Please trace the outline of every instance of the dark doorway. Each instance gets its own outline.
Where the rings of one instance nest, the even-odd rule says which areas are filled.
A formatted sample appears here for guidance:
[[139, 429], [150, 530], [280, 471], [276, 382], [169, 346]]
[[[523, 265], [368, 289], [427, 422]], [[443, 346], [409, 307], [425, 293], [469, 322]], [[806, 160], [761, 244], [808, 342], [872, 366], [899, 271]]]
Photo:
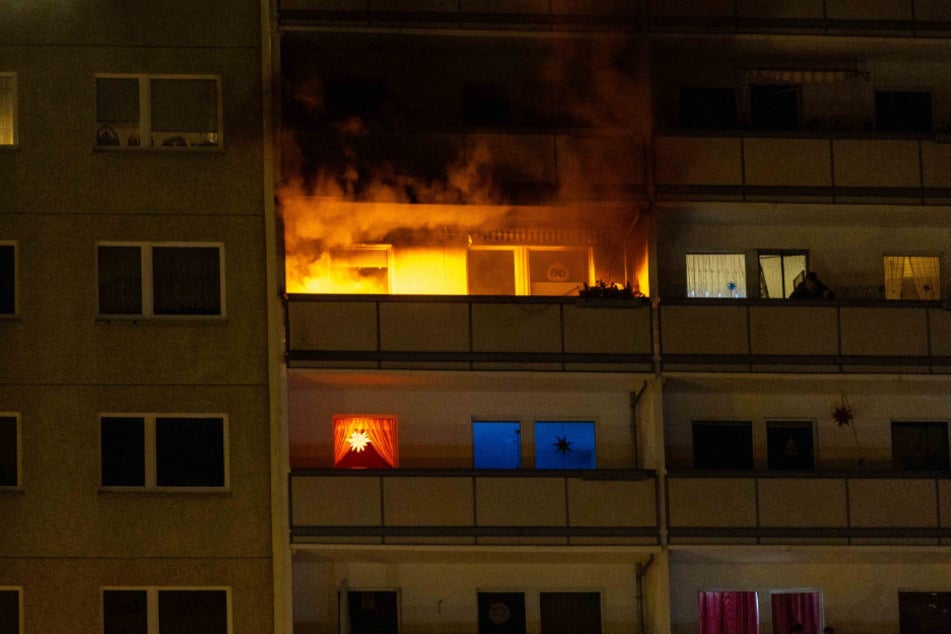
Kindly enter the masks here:
[[547, 593], [542, 592], [540, 599], [541, 634], [601, 634], [601, 625], [600, 594], [595, 592], [569, 592]]
[[478, 612], [479, 634], [526, 634], [525, 602], [523, 593], [504, 592], [479, 592], [478, 597]]

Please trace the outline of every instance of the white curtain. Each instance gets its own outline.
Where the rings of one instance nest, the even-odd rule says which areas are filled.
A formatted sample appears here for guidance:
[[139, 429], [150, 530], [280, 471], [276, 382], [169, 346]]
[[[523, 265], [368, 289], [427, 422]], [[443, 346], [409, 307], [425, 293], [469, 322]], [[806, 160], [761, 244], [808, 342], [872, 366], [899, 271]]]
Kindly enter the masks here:
[[940, 261], [938, 257], [916, 256], [885, 256], [884, 261], [885, 285], [885, 299], [940, 299], [941, 295], [940, 278]]
[[0, 145], [11, 145], [15, 144], [14, 130], [16, 110], [15, 108], [16, 100], [16, 84], [15, 77], [10, 75], [0, 76]]
[[687, 274], [687, 297], [708, 298], [743, 298], [747, 297], [746, 281], [745, 258], [744, 254], [687, 254], [686, 258]]

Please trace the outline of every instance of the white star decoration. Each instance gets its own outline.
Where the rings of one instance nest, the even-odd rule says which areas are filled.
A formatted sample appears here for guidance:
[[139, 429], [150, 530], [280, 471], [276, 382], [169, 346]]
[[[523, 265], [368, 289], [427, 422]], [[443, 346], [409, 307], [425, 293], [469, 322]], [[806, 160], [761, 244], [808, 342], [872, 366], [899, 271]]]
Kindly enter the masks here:
[[350, 435], [347, 440], [352, 451], [357, 452], [363, 452], [368, 444], [370, 444], [370, 439], [365, 431], [358, 431], [354, 430]]

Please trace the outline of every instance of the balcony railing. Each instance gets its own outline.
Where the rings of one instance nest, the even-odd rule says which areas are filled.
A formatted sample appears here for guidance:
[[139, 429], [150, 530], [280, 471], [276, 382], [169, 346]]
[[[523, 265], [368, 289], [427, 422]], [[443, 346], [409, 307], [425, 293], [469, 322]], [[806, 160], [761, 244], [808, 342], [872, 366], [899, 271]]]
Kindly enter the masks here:
[[867, 543], [951, 543], [951, 478], [948, 474], [875, 472], [817, 473], [684, 472], [667, 474], [668, 527], [670, 543], [684, 542], [801, 543], [858, 544]]
[[582, 300], [576, 297], [290, 295], [287, 308], [288, 364], [292, 367], [324, 367], [481, 370], [506, 369], [573, 371], [609, 371], [650, 372], [652, 367], [652, 320], [650, 304], [637, 300]]
[[730, 136], [663, 136], [655, 140], [655, 172], [658, 198], [715, 198], [719, 200], [808, 200], [816, 202], [856, 202], [884, 200], [906, 204], [944, 204], [951, 196], [951, 175], [946, 168], [951, 158], [951, 144], [929, 139]]
[[951, 313], [936, 302], [792, 302], [788, 300], [663, 300], [660, 309], [660, 356], [663, 369], [692, 371], [719, 370], [750, 372], [860, 372], [945, 373], [951, 364]]
[[656, 474], [649, 471], [526, 471], [408, 470], [368, 471], [332, 470], [294, 470], [290, 476], [291, 534], [292, 542], [349, 543], [498, 544], [659, 544]]

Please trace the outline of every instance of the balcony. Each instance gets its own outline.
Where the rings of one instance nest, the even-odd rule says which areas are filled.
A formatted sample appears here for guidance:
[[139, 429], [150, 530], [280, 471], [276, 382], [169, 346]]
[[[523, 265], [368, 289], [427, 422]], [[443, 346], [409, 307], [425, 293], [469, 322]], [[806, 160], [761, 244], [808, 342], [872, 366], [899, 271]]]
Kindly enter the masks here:
[[669, 474], [667, 481], [668, 528], [671, 543], [760, 543], [879, 544], [886, 543], [951, 544], [951, 481], [947, 474], [878, 472], [816, 473], [683, 472]]
[[660, 308], [661, 356], [663, 370], [763, 372], [849, 372], [946, 373], [951, 365], [951, 314], [935, 302], [875, 302], [845, 303], [791, 302], [787, 300], [665, 300]]
[[586, 371], [650, 372], [652, 368], [652, 317], [650, 305], [640, 300], [582, 300], [576, 297], [289, 295], [287, 302], [287, 359], [289, 367], [405, 369]]
[[391, 471], [347, 470], [294, 470], [290, 476], [291, 540], [295, 543], [437, 544], [487, 545], [516, 544], [575, 545], [658, 545], [657, 481], [654, 472], [621, 470], [528, 472], [452, 470], [395, 470]]
[[930, 139], [725, 136], [668, 136], [656, 138], [655, 167], [658, 199], [740, 200], [744, 201], [771, 200], [842, 203], [885, 202], [904, 204], [946, 204], [951, 198], [951, 175], [945, 167], [951, 159], [951, 145]]

